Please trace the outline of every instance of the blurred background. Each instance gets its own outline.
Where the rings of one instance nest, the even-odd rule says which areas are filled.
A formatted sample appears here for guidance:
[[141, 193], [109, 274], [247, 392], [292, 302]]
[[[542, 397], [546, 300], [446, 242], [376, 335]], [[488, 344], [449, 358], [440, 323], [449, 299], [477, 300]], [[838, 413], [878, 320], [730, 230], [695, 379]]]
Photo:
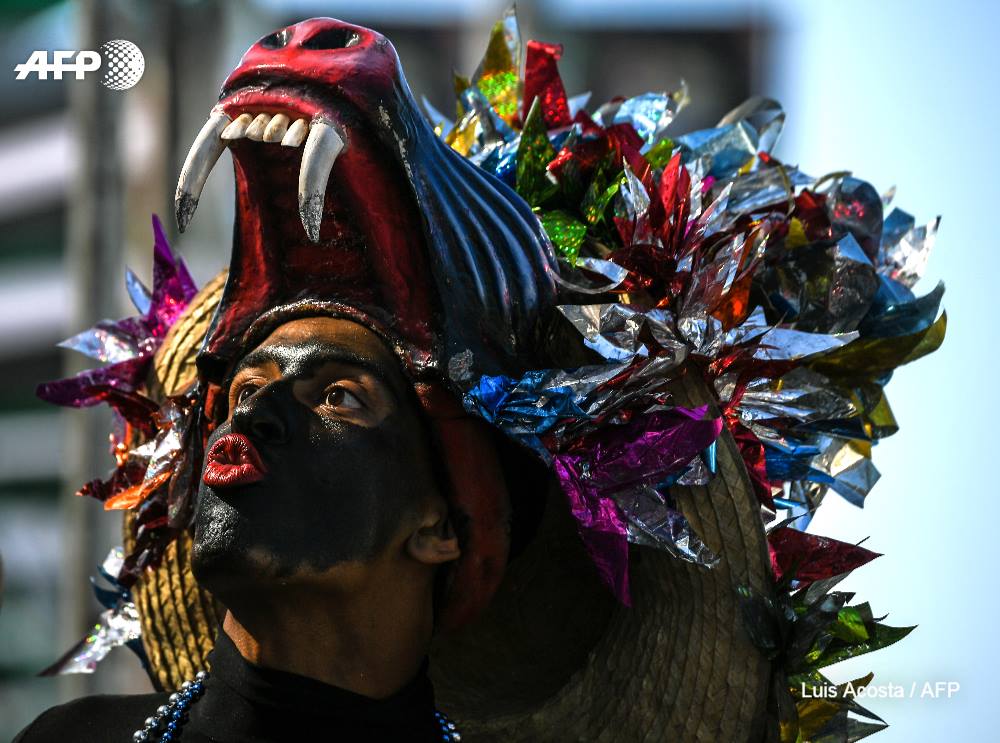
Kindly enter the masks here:
[[[517, 4], [523, 36], [566, 45], [561, 70], [570, 95], [592, 90], [591, 108], [615, 95], [674, 89], [681, 77], [689, 83], [693, 104], [679, 115], [672, 132], [708, 127], [747, 96], [761, 93], [781, 100], [789, 117], [776, 155], [815, 175], [848, 168], [883, 192], [897, 184], [896, 204], [924, 222], [943, 214], [938, 243], [919, 291], [947, 282], [948, 337], [941, 351], [896, 374], [888, 392], [902, 430], [879, 446], [874, 459], [883, 476], [862, 512], [831, 494], [809, 530], [885, 552], [845, 583], [896, 625], [920, 625], [903, 643], [830, 670], [838, 683], [874, 670], [876, 684], [957, 681], [961, 690], [950, 698], [881, 699], [867, 704], [892, 725], [874, 739], [882, 742], [995, 739], [986, 711], [999, 690], [993, 669], [999, 650], [993, 619], [1000, 607], [992, 574], [998, 509], [990, 459], [994, 449], [989, 414], [998, 397], [992, 385], [998, 331], [993, 320], [996, 180], [1000, 165], [996, 136], [1000, 47], [992, 37], [1000, 6], [973, 0], [809, 3], [786, 0], [536, 0]], [[190, 230], [178, 241], [172, 218], [172, 196], [181, 161], [216, 98], [220, 82], [252, 42], [276, 28], [313, 15], [328, 15], [377, 28], [395, 43], [413, 91], [447, 113], [453, 110], [452, 71], [471, 74], [506, 3], [481, 0], [300, 0], [162, 0], [158, 3], [5, 1], [0, 9], [0, 196], [0, 547], [5, 577], [0, 612], [0, 741], [9, 739], [46, 707], [82, 694], [145, 690], [148, 683], [130, 652], [119, 648], [94, 675], [48, 678], [34, 676], [84, 635], [100, 611], [87, 581], [110, 547], [119, 542], [119, 518], [72, 494], [79, 485], [109, 470], [106, 411], [64, 412], [35, 400], [34, 385], [87, 367], [86, 359], [58, 350], [54, 344], [102, 319], [132, 314], [122, 284], [126, 264], [148, 282], [151, 252], [150, 213], [159, 213], [200, 284], [226, 264], [232, 225], [232, 174], [224, 164], [214, 170]], [[14, 80], [13, 68], [37, 49], [96, 49], [107, 39], [134, 41], [146, 56], [145, 76], [128, 92], [109, 91], [94, 80]]]

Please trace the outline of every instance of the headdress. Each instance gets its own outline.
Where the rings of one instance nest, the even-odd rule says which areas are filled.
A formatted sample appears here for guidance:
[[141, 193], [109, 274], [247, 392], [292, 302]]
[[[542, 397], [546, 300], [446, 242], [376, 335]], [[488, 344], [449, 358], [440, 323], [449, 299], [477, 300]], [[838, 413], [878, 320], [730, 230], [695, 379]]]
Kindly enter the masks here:
[[[911, 292], [926, 263], [937, 222], [921, 227], [865, 182], [845, 173], [815, 179], [772, 155], [785, 115], [775, 101], [752, 98], [708, 130], [678, 133], [672, 123], [688, 92], [652, 93], [588, 108], [586, 97], [568, 98], [558, 73], [559, 45], [522, 41], [512, 11], [494, 26], [486, 56], [471, 79], [457, 79], [458, 119], [453, 122], [427, 105], [427, 118], [418, 115], [390, 44], [372, 31], [329, 19], [308, 20], [262, 38], [246, 53], [191, 150], [177, 191], [180, 227], [191, 217], [207, 172], [229, 142], [236, 166], [238, 210], [232, 268], [198, 296], [157, 226], [153, 293], [129, 281], [143, 318], [99, 326], [69, 342], [113, 365], [40, 388], [45, 398], [79, 406], [107, 400], [128, 425], [114, 440], [118, 466], [111, 478], [83, 488], [112, 508], [127, 508], [126, 553], [106, 565], [109, 609], [92, 640], [63, 659], [62, 670], [85, 667], [119, 638], [142, 639], [155, 683], [170, 687], [201, 664], [210, 646], [214, 604], [192, 581], [185, 559], [192, 491], [214, 391], [258, 315], [280, 304], [277, 319], [300, 311], [344, 314], [377, 329], [397, 350], [418, 389], [451, 464], [452, 481], [470, 489], [457, 505], [469, 517], [471, 549], [450, 590], [454, 631], [440, 636], [431, 652], [439, 701], [476, 740], [638, 739], [855, 741], [885, 725], [839, 686], [835, 695], [809, 696], [827, 665], [894, 643], [912, 629], [889, 627], [835, 584], [878, 554], [804, 531], [830, 490], [859, 506], [879, 476], [869, 458], [874, 444], [897, 429], [883, 390], [895, 368], [935, 350], [943, 340], [942, 286], [919, 299]], [[557, 480], [533, 539], [499, 581], [509, 494], [501, 478], [481, 476], [497, 463], [482, 433], [484, 420], [545, 462]]]

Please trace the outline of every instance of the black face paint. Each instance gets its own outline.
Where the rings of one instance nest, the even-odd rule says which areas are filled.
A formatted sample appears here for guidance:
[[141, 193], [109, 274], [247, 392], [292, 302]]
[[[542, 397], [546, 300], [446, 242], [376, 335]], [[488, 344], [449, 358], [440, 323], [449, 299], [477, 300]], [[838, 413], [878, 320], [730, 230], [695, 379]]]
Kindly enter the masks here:
[[[415, 402], [398, 367], [338, 344], [312, 340], [296, 344], [283, 342], [263, 346], [244, 360], [266, 358], [281, 371], [234, 409], [230, 418], [213, 432], [207, 447], [230, 432], [245, 435], [257, 450], [267, 472], [260, 481], [240, 486], [215, 489], [201, 482], [196, 509], [193, 563], [196, 578], [216, 593], [234, 580], [288, 579], [318, 573], [345, 562], [369, 560], [385, 549], [404, 519], [414, 514], [421, 497], [437, 488]], [[332, 359], [367, 369], [383, 380], [393, 399], [387, 415], [371, 427], [318, 411], [297, 397], [292, 388], [306, 380], [322, 387]]]

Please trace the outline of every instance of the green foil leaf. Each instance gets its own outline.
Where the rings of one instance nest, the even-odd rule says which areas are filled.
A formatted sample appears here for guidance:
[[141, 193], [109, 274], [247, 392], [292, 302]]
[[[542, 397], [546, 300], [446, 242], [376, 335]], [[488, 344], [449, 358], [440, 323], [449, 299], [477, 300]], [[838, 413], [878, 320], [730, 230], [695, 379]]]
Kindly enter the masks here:
[[555, 151], [548, 137], [541, 109], [537, 99], [533, 102], [525, 121], [516, 155], [517, 162], [515, 183], [517, 193], [533, 207], [539, 206], [558, 189], [558, 185], [549, 178], [547, 166], [555, 156]]
[[838, 639], [848, 643], [861, 642], [869, 639], [869, 635], [862, 617], [857, 608], [848, 606], [841, 609], [836, 620], [827, 630]]
[[574, 266], [582, 244], [586, 235], [587, 229], [585, 225], [564, 210], [554, 210], [540, 213], [539, 217], [546, 233], [559, 253]]
[[815, 668], [820, 668], [851, 658], [866, 654], [892, 644], [909, 634], [916, 627], [892, 627], [876, 623], [871, 628], [869, 640], [846, 645], [839, 643], [831, 644], [826, 652], [812, 664]]
[[669, 162], [673, 154], [675, 148], [672, 140], [668, 138], [664, 138], [659, 141], [643, 154], [653, 168], [664, 168]]

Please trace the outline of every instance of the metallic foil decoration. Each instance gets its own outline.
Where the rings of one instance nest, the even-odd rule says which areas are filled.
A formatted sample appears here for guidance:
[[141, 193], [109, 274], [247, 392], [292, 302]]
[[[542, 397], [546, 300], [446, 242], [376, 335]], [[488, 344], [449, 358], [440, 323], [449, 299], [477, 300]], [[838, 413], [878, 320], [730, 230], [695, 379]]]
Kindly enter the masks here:
[[627, 538], [630, 543], [666, 551], [679, 559], [709, 568], [718, 564], [720, 558], [704, 544], [681, 513], [670, 506], [662, 495], [650, 486], [613, 495], [626, 520]]
[[916, 299], [907, 288], [890, 278], [880, 276], [880, 286], [868, 314], [859, 326], [859, 330], [865, 337], [873, 338], [902, 336], [922, 332], [931, 326], [938, 315], [944, 292], [944, 284], [939, 282], [935, 289], [922, 297]]
[[674, 141], [682, 150], [685, 162], [704, 158], [707, 164], [706, 175], [719, 179], [734, 175], [742, 168], [750, 164], [757, 153], [758, 134], [746, 120], [741, 119], [734, 123], [710, 129], [693, 132], [676, 137]]
[[147, 339], [137, 338], [116, 323], [109, 321], [101, 321], [92, 328], [59, 343], [59, 347], [70, 349], [105, 363], [116, 363], [136, 358], [142, 354], [141, 344]]
[[661, 93], [645, 93], [628, 99], [617, 106], [609, 122], [604, 122], [601, 116], [595, 114], [595, 121], [601, 125], [629, 124], [648, 146], [663, 139], [667, 128], [672, 122], [677, 114], [688, 102], [686, 85], [673, 94]]
[[786, 576], [797, 581], [800, 586], [837, 575], [854, 569], [876, 558], [879, 554], [858, 546], [788, 528], [780, 528], [769, 532], [768, 537], [773, 567], [778, 580]]
[[820, 241], [796, 248], [782, 261], [767, 267], [762, 277], [761, 285], [775, 311], [783, 313], [786, 322], [794, 328], [809, 332], [839, 333], [855, 330], [868, 313], [880, 285], [874, 267], [854, 236], [848, 233], [832, 244]]
[[555, 150], [548, 138], [543, 119], [543, 114], [540, 104], [536, 101], [531, 106], [526, 116], [517, 151], [516, 190], [531, 206], [538, 206], [556, 192], [557, 185], [551, 178], [546, 166], [555, 156]]
[[[557, 276], [557, 283], [566, 290], [583, 294], [603, 294], [617, 289], [628, 276], [628, 270], [615, 263], [597, 258], [578, 256], [573, 267], [581, 270], [571, 279]], [[594, 280], [589, 274], [602, 277], [603, 280]]]
[[109, 366], [82, 372], [73, 377], [39, 385], [35, 393], [41, 398], [56, 404], [75, 407], [86, 407], [106, 402], [131, 424], [150, 436], [156, 430], [151, 417], [158, 407], [139, 393], [153, 355], [171, 326], [196, 293], [196, 287], [182, 259], [174, 255], [167, 241], [159, 220], [154, 214], [153, 289], [150, 293], [130, 272], [125, 276], [129, 291], [137, 307], [147, 309], [142, 315], [113, 322], [104, 320], [92, 329], [63, 342], [63, 346], [77, 350], [104, 361], [111, 362]]
[[913, 217], [895, 208], [886, 219], [885, 229], [879, 248], [877, 264], [879, 273], [892, 279], [910, 289], [922, 276], [935, 241], [940, 221], [940, 216], [926, 225], [915, 227]]
[[642, 356], [648, 355], [650, 351], [642, 337], [644, 331], [648, 331], [650, 339], [655, 342], [657, 351], [669, 356], [677, 365], [687, 356], [687, 349], [674, 332], [671, 314], [663, 310], [653, 309], [644, 312], [619, 304], [601, 305], [560, 305], [558, 309], [584, 337], [584, 344], [610, 361], [626, 361], [637, 355]]
[[562, 46], [532, 40], [527, 42], [523, 96], [526, 108], [530, 108], [535, 100], [538, 99], [542, 117], [549, 130], [571, 125], [572, 121], [570, 114], [568, 100], [563, 84], [558, 72], [557, 63], [562, 54]]
[[690, 460], [716, 440], [723, 425], [721, 419], [706, 417], [707, 408], [690, 410], [678, 407], [632, 417], [628, 423], [603, 427], [582, 436], [552, 458], [554, 468], [580, 529], [581, 537], [602, 578], [624, 604], [630, 604], [628, 581], [627, 527], [622, 513], [614, 498], [615, 493], [657, 483], [684, 468]]
[[502, 18], [494, 24], [485, 55], [471, 81], [484, 95], [497, 114], [509, 125], [516, 125], [520, 118], [520, 82], [521, 38], [514, 7], [507, 10]]
[[124, 559], [122, 547], [114, 547], [99, 567], [99, 575], [111, 588], [102, 588], [96, 579], [92, 579], [96, 596], [106, 608], [88, 634], [58, 660], [39, 675], [46, 676], [79, 673], [93, 673], [100, 662], [114, 648], [127, 644], [145, 663], [145, 656], [140, 643], [141, 626], [137, 610], [128, 593], [117, 581]]

